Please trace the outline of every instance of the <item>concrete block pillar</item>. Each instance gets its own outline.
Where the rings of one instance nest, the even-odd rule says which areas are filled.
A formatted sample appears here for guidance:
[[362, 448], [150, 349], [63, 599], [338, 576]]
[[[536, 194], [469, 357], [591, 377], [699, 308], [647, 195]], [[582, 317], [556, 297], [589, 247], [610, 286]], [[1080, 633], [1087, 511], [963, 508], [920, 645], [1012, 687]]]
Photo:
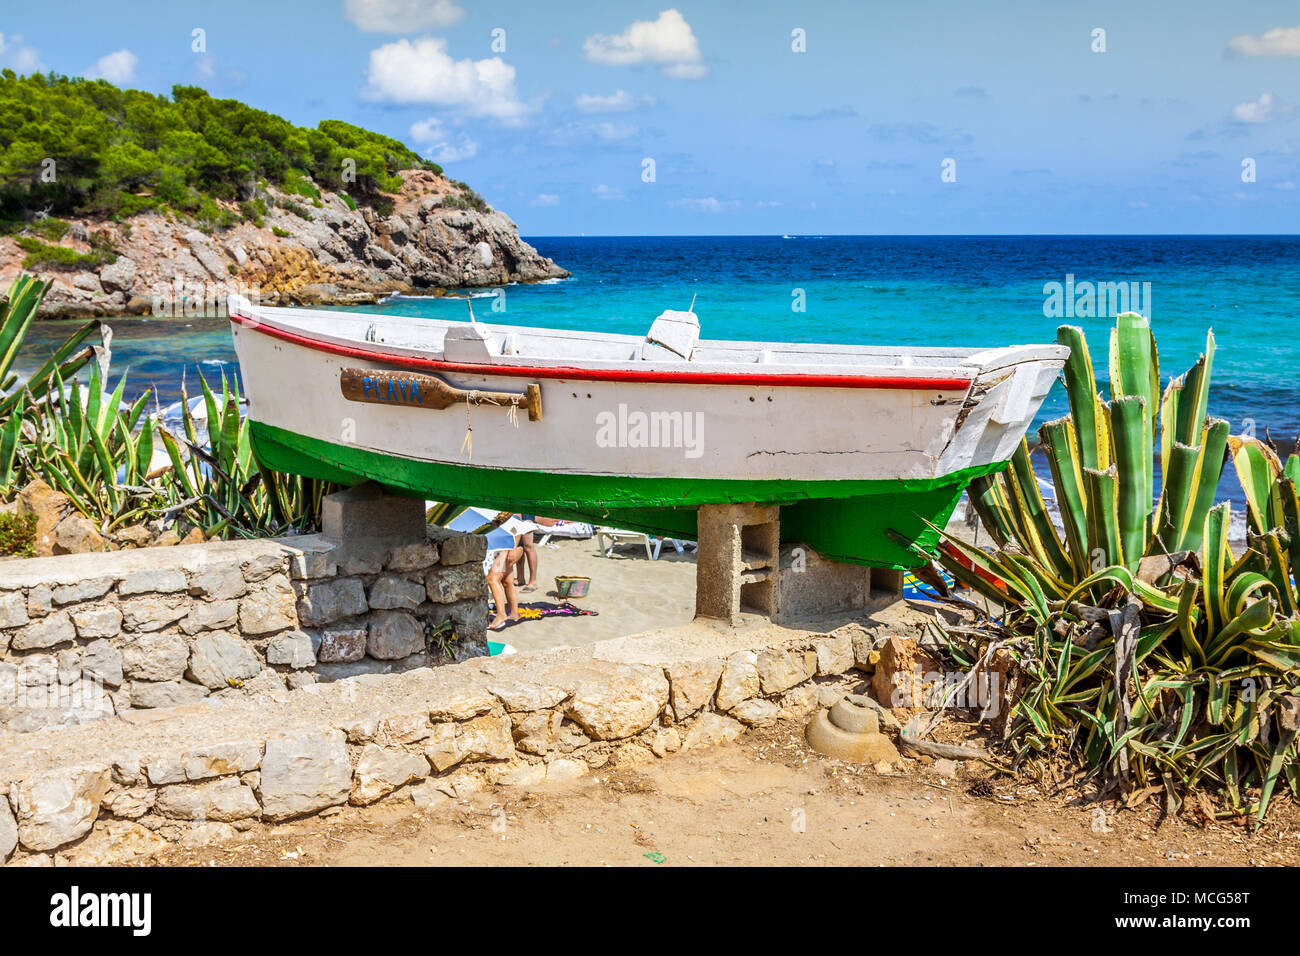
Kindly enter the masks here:
[[428, 533], [424, 500], [388, 495], [376, 482], [367, 482], [324, 497], [322, 509], [322, 535], [331, 541], [357, 551], [375, 550], [423, 541]]
[[739, 623], [741, 610], [773, 617], [778, 613], [777, 579], [779, 556], [779, 507], [745, 504], [700, 505], [697, 520], [697, 562], [696, 617]]

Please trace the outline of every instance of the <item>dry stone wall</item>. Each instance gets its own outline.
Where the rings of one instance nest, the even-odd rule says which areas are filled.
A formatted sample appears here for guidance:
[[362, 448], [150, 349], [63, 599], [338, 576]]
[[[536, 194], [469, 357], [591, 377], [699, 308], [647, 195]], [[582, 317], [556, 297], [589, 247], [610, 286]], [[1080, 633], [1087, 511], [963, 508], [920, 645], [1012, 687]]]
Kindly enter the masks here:
[[464, 661], [448, 667], [311, 686], [300, 693], [283, 693], [263, 706], [238, 701], [228, 709], [180, 708], [166, 721], [127, 720], [40, 732], [25, 752], [0, 752], [0, 863], [35, 865], [100, 863], [155, 852], [171, 842], [202, 845], [258, 826], [388, 800], [428, 806], [493, 786], [528, 786], [577, 778], [601, 767], [634, 765], [726, 741], [782, 718], [800, 718], [835, 701], [863, 677], [848, 671], [867, 666], [875, 635], [852, 624], [829, 634], [806, 633], [772, 646], [743, 646], [714, 654], [690, 652], [650, 663], [601, 659], [599, 648]]
[[[486, 545], [481, 538], [431, 528], [425, 540], [394, 547], [345, 548], [319, 536], [217, 543], [15, 560], [0, 563], [0, 730], [27, 732], [50, 726], [95, 720], [140, 709], [171, 707], [201, 700], [297, 688], [360, 674], [408, 669], [484, 653], [488, 595], [481, 567]], [[457, 640], [448, 644], [438, 627], [452, 620]]]

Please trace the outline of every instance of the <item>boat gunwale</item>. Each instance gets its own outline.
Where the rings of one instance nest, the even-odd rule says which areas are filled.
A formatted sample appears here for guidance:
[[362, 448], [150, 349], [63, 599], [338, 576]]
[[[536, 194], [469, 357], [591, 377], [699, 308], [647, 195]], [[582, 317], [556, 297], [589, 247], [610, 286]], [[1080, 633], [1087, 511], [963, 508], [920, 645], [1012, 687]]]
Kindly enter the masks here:
[[[446, 362], [409, 349], [390, 345], [384, 350], [363, 347], [350, 338], [346, 343], [330, 336], [310, 336], [231, 309], [228, 320], [242, 327], [304, 348], [376, 363], [429, 371], [497, 377], [629, 382], [661, 384], [844, 388], [955, 392], [966, 393], [988, 368], [969, 367], [970, 374], [945, 376], [921, 374], [863, 374], [857, 369], [841, 373], [781, 371], [793, 366], [763, 365], [764, 372], [723, 370], [716, 366], [698, 366], [690, 371], [658, 367], [630, 368], [627, 361], [596, 364], [601, 360], [589, 360], [589, 365], [482, 363]], [[562, 361], [533, 358], [530, 362]], [[743, 366], [727, 363], [737, 369]]]
[[[976, 367], [985, 372], [1026, 361], [1065, 359], [1069, 348], [1053, 343], [1020, 343], [1008, 346], [978, 347], [914, 346], [895, 347], [834, 343], [814, 343], [700, 338], [695, 350], [796, 352], [832, 356], [871, 358], [888, 357], [955, 360], [953, 365], [914, 366], [900, 365], [891, 368], [927, 370]], [[346, 318], [373, 325], [382, 321], [404, 321], [417, 322], [445, 329], [465, 325], [464, 321], [428, 316], [414, 316], [254, 305], [241, 297], [233, 297], [229, 310], [232, 315], [242, 307], [266, 316], [259, 320], [281, 325], [308, 337], [346, 343], [358, 341], [355, 337], [335, 335], [309, 328], [306, 320]], [[645, 336], [615, 332], [531, 327], [492, 322], [479, 322], [495, 334], [574, 340], [597, 343], [616, 343], [637, 347], [645, 342]], [[374, 344], [416, 355], [425, 354], [422, 346], [381, 341]], [[993, 356], [1010, 358], [996, 363], [970, 361]], [[828, 367], [858, 368], [858, 363], [836, 365], [826, 361]], [[589, 359], [593, 362], [620, 362], [629, 360]], [[544, 357], [529, 357], [542, 361], [555, 361]], [[766, 363], [774, 367], [793, 363]]]

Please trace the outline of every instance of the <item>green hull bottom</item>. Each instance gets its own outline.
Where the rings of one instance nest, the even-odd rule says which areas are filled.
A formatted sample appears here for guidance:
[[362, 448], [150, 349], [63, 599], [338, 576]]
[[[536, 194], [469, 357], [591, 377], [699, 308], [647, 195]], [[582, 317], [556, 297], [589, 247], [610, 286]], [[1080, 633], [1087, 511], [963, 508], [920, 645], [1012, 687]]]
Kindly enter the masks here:
[[782, 541], [803, 542], [826, 558], [875, 567], [908, 568], [918, 564], [914, 554], [890, 538], [889, 531], [930, 551], [938, 544], [938, 535], [925, 522], [944, 527], [970, 480], [1005, 468], [1005, 462], [971, 468], [936, 479], [856, 480], [811, 481], [651, 478], [610, 475], [560, 475], [539, 471], [472, 467], [413, 460], [315, 439], [252, 421], [251, 436], [254, 453], [269, 469], [349, 485], [372, 479], [393, 494], [601, 524], [681, 539], [696, 540], [696, 508], [702, 504], [749, 502], [781, 505]]

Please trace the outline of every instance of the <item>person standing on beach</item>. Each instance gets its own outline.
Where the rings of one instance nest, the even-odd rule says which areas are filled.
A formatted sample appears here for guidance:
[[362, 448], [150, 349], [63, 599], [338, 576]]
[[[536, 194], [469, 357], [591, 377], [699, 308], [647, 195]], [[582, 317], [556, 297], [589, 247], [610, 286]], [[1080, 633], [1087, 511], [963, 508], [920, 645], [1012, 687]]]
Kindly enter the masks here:
[[[522, 592], [536, 592], [539, 558], [534, 539], [535, 532], [530, 530], [519, 538], [524, 560], [517, 561], [515, 583]], [[526, 515], [515, 515], [523, 520], [545, 527], [551, 527], [557, 523], [557, 519]]]
[[501, 550], [496, 554], [486, 575], [487, 583], [495, 605], [495, 613], [487, 628], [493, 632], [502, 629], [507, 623], [520, 620], [514, 572], [516, 565], [522, 563], [523, 549], [518, 546], [519, 538], [515, 537], [515, 547], [508, 550]]

